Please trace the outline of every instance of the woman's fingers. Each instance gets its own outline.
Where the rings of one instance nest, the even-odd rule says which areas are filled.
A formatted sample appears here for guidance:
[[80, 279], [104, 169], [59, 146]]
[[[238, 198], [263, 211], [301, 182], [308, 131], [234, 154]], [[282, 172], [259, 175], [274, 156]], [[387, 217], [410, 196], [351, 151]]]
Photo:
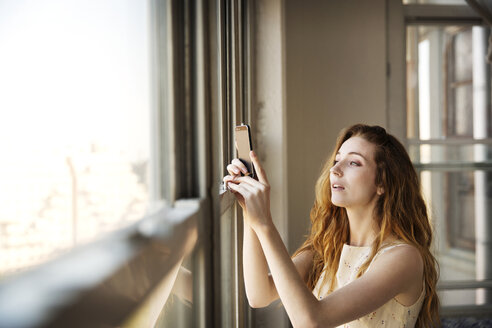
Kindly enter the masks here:
[[243, 201], [247, 201], [245, 200], [252, 198], [249, 196], [252, 196], [256, 194], [255, 188], [252, 186], [245, 183], [237, 183], [239, 184], [233, 183], [229, 183], [229, 188], [234, 192], [240, 195], [243, 199]]
[[250, 151], [250, 154], [249, 154], [254, 166], [256, 173], [258, 176], [259, 181], [263, 183], [269, 185], [268, 180], [266, 176], [266, 174], [259, 161], [259, 160], [254, 151]]
[[242, 180], [239, 179], [243, 177], [240, 176], [232, 175], [227, 175], [223, 178], [223, 182], [234, 182], [238, 183]]
[[228, 184], [228, 180], [224, 179], [225, 186], [235, 195], [237, 199], [240, 203], [241, 207], [245, 206], [244, 205], [244, 197], [233, 188], [235, 187], [230, 187], [237, 184], [233, 183]]
[[252, 186], [254, 188], [258, 186], [255, 184], [259, 184], [259, 182], [248, 176], [241, 177], [241, 176], [228, 175], [223, 178], [224, 183], [227, 188], [231, 186], [233, 184], [238, 184], [242, 183], [243, 184]]
[[249, 173], [245, 165], [238, 159], [233, 159], [231, 163], [227, 166], [227, 170], [230, 175], [240, 175], [242, 171], [243, 174]]
[[236, 167], [240, 169], [243, 174], [247, 174], [248, 173], [248, 169], [247, 168], [242, 161], [236, 158], [232, 160], [232, 164], [236, 166]]
[[226, 189], [230, 189], [229, 186], [229, 182], [233, 181], [235, 177], [236, 176], [230, 175], [226, 175], [223, 179], [224, 187], [225, 185]]
[[248, 171], [245, 166], [239, 159], [235, 159], [226, 167], [230, 175], [224, 176], [223, 181], [226, 187], [234, 192], [241, 194], [245, 198], [251, 195], [270, 191], [269, 190], [269, 184], [265, 172], [260, 163], [258, 158], [252, 150], [250, 156], [258, 176], [258, 180], [253, 179], [249, 176], [239, 176], [241, 170], [243, 173]]
[[227, 185], [229, 186], [229, 188], [233, 191], [238, 193], [244, 198], [246, 198], [247, 194], [247, 190], [245, 189], [243, 185], [232, 183]]
[[[227, 175], [223, 180], [226, 185], [230, 187], [230, 186], [235, 185], [240, 185], [244, 187], [243, 189], [253, 194], [257, 189], [262, 190], [264, 189], [264, 185], [248, 176], [241, 177], [237, 176], [231, 176]], [[236, 189], [230, 188], [234, 190]]]
[[238, 167], [232, 164], [230, 164], [227, 166], [227, 170], [230, 175], [240, 175], [240, 171]]
[[231, 182], [236, 184], [243, 183], [243, 184], [247, 184], [254, 187], [260, 187], [264, 185], [260, 182], [254, 179], [249, 176], [233, 176], [227, 175], [229, 176], [224, 177], [223, 181], [226, 182]]

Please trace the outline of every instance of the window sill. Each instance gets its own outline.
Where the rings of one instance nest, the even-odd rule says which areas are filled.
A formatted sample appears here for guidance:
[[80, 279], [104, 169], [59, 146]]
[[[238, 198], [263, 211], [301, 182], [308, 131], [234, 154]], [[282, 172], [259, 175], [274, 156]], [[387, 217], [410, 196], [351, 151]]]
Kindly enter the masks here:
[[185, 200], [176, 202], [175, 207], [163, 207], [128, 228], [115, 232], [100, 240], [77, 248], [58, 258], [28, 271], [3, 279], [0, 283], [0, 327], [71, 326], [75, 321], [80, 326], [116, 326], [121, 324], [131, 312], [135, 310], [163, 277], [193, 249], [198, 236], [197, 221], [202, 205], [200, 200]]

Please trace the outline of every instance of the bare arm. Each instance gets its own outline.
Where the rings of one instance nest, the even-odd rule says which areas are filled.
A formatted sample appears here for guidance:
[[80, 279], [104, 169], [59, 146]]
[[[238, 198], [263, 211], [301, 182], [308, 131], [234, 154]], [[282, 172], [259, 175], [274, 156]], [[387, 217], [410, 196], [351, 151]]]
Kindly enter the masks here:
[[[257, 236], [248, 224], [244, 223], [244, 230], [243, 257], [243, 268], [246, 293], [250, 306], [254, 308], [265, 307], [280, 297], [279, 296], [272, 277], [269, 273], [268, 265], [264, 254]], [[309, 250], [296, 256], [293, 260], [294, 265], [302, 281], [307, 284], [309, 271], [312, 265], [313, 254]]]
[[[269, 271], [268, 265], [264, 254], [256, 234], [247, 223], [244, 227], [243, 256], [243, 267], [246, 293], [250, 306], [255, 307], [264, 307], [279, 298], [273, 279]], [[306, 251], [296, 256], [293, 260], [294, 265], [302, 280], [306, 283], [311, 266], [313, 256], [312, 252]], [[223, 180], [226, 185], [230, 182], [240, 177], [240, 172], [246, 173], [247, 169], [241, 161], [234, 159], [231, 164], [226, 167], [229, 173]], [[231, 189], [243, 210], [243, 215], [245, 222], [248, 221], [248, 214], [245, 208], [244, 199], [240, 193], [235, 192]]]

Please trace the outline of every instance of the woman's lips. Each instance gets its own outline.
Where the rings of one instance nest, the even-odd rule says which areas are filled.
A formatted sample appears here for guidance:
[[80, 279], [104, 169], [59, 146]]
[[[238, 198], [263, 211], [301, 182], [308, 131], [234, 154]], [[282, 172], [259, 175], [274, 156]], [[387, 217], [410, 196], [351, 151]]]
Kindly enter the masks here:
[[334, 183], [333, 185], [332, 183], [332, 189], [336, 191], [342, 191], [346, 188], [343, 185]]

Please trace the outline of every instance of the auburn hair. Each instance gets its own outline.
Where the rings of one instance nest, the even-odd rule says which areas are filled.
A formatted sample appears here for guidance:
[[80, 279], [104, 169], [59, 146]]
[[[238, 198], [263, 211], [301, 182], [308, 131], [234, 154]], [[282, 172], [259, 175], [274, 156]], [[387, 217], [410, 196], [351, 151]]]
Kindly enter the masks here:
[[425, 202], [422, 196], [419, 178], [403, 145], [382, 127], [357, 124], [342, 131], [338, 137], [334, 151], [324, 166], [315, 186], [315, 201], [310, 213], [312, 227], [307, 239], [293, 256], [305, 251], [313, 251], [313, 265], [309, 274], [308, 287], [313, 290], [323, 271], [325, 271], [325, 282], [330, 282], [330, 290], [333, 291], [337, 271], [343, 245], [350, 240], [349, 222], [345, 208], [334, 205], [331, 201], [330, 169], [334, 165], [335, 157], [343, 143], [351, 137], [358, 136], [375, 145], [374, 159], [377, 166], [375, 185], [383, 187], [384, 192], [375, 205], [374, 216], [380, 228], [379, 234], [372, 244], [372, 249], [369, 257], [359, 270], [358, 278], [366, 271], [388, 236], [395, 235], [400, 240], [417, 248], [423, 260], [423, 270], [425, 294], [424, 302], [416, 323], [416, 327], [432, 327], [440, 324], [439, 311], [439, 301], [436, 289], [438, 277], [438, 264], [431, 251], [433, 233]]

